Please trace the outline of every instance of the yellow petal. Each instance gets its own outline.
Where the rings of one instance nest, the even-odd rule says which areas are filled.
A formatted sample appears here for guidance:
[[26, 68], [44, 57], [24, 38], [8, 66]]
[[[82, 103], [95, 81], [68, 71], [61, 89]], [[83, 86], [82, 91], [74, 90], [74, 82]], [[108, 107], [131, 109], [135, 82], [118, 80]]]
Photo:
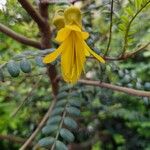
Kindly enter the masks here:
[[66, 28], [70, 29], [68, 30], [72, 30], [76, 31], [81, 32], [81, 30], [78, 26], [74, 24], [75, 25], [66, 25]]
[[66, 28], [63, 28], [59, 30], [55, 39], [57, 42], [63, 42], [69, 35], [71, 31], [70, 29], [69, 31], [69, 29], [65, 27]]
[[61, 67], [63, 79], [67, 82], [70, 82], [71, 79], [73, 66], [74, 64], [73, 65], [74, 59], [74, 52], [73, 50], [74, 48], [72, 36], [72, 32], [69, 37], [66, 39], [64, 43], [65, 43], [64, 49], [66, 49], [62, 52], [61, 59]]
[[76, 54], [76, 62], [77, 68], [76, 66], [77, 70], [77, 76], [78, 74], [77, 81], [79, 77], [80, 77], [81, 73], [84, 68], [85, 58], [84, 46], [83, 42], [85, 41], [81, 41], [76, 35], [76, 46], [75, 50]]
[[63, 79], [67, 82], [72, 83], [72, 84], [76, 83], [79, 78], [84, 67], [85, 58], [84, 47], [83, 41], [80, 40], [77, 36], [75, 32], [72, 32], [65, 42], [66, 44], [65, 48], [64, 46], [65, 51], [62, 52], [61, 61], [61, 66]]
[[94, 57], [100, 61], [100, 62], [105, 63], [105, 61], [102, 57], [97, 54], [92, 50], [91, 50], [87, 44], [85, 43], [87, 42], [84, 42], [85, 48], [87, 51], [91, 53]]
[[43, 58], [43, 63], [50, 63], [54, 61], [60, 54], [63, 50], [64, 44], [61, 45], [57, 48], [59, 49], [57, 49], [53, 52], [47, 55]]
[[[86, 32], [76, 32], [75, 35], [76, 33], [78, 40], [79, 38], [81, 42], [82, 40], [82, 44], [84, 48], [85, 47], [84, 44], [85, 46], [84, 42], [85, 44], [84, 39], [85, 38], [90, 35]], [[81, 49], [84, 51], [85, 56], [90, 56], [90, 55], [89, 51], [85, 48]], [[87, 33], [87, 34], [86, 35], [86, 33]], [[84, 35], [83, 36], [83, 34], [84, 34]]]
[[89, 36], [89, 33], [87, 32], [82, 32], [82, 36], [85, 41]]

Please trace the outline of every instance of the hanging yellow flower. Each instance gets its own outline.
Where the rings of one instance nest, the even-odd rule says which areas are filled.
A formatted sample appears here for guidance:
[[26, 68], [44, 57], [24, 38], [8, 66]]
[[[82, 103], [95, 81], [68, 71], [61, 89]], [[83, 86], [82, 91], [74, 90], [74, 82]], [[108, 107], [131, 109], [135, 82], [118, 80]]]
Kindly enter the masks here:
[[86, 32], [83, 32], [81, 28], [82, 27], [81, 22], [81, 13], [79, 9], [75, 7], [71, 6], [70, 8], [66, 9], [64, 13], [65, 23], [65, 27], [60, 29], [55, 40], [61, 44], [55, 51], [45, 56], [43, 60], [44, 63], [50, 63], [54, 61], [60, 54], [61, 56], [61, 67], [63, 79], [67, 82], [72, 83], [76, 83], [77, 81], [80, 77], [82, 70], [84, 70], [84, 65], [86, 58], [86, 56], [90, 56], [90, 54], [91, 54], [100, 61], [100, 62], [105, 63], [104, 59], [89, 48], [85, 41], [89, 36], [90, 35]]

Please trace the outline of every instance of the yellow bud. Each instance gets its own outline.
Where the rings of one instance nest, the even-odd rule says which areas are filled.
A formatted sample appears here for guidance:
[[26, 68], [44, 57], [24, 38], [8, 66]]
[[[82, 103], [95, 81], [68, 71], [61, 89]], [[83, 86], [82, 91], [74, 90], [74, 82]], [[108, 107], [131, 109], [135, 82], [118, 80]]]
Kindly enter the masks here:
[[59, 15], [55, 15], [53, 19], [53, 23], [58, 30], [59, 30], [65, 26], [65, 24], [64, 17]]
[[66, 24], [71, 24], [75, 23], [80, 26], [81, 26], [81, 21], [82, 17], [81, 19], [81, 13], [80, 9], [74, 6], [70, 6], [72, 7], [67, 8], [64, 13], [65, 21]]

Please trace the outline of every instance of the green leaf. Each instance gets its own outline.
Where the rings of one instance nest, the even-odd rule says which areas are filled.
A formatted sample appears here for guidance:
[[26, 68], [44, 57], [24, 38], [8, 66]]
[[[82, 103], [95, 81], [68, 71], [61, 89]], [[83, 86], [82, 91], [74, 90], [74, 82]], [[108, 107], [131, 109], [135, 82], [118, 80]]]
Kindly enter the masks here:
[[134, 14], [134, 12], [132, 8], [130, 7], [128, 7], [124, 10], [129, 14], [127, 15], [133, 16]]
[[64, 108], [62, 107], [56, 107], [52, 112], [51, 114], [52, 116], [60, 114], [64, 111]]
[[58, 129], [58, 126], [56, 125], [46, 125], [44, 128], [43, 126], [42, 133], [46, 135], [50, 134], [54, 132]]
[[67, 107], [66, 110], [69, 114], [76, 116], [79, 116], [80, 114], [80, 110], [75, 107]]
[[25, 73], [27, 73], [31, 72], [31, 65], [29, 61], [25, 58], [21, 60], [20, 65], [21, 70]]
[[69, 85], [61, 87], [60, 92], [62, 92], [69, 91], [72, 87], [72, 85]]
[[65, 99], [61, 100], [60, 100], [56, 103], [56, 107], [64, 106], [66, 104], [67, 100]]
[[60, 141], [56, 141], [56, 145], [55, 146], [56, 150], [68, 150], [67, 146], [63, 143]]
[[7, 69], [9, 73], [12, 77], [18, 77], [20, 73], [20, 70], [17, 63], [13, 60], [10, 60], [7, 65]]
[[67, 129], [62, 128], [60, 131], [60, 134], [62, 138], [68, 142], [73, 142], [74, 140], [74, 135]]
[[60, 122], [61, 120], [61, 116], [53, 116], [55, 117], [50, 117], [50, 118], [47, 122], [47, 124], [56, 124]]
[[134, 2], [136, 10], [139, 10], [140, 9], [142, 0], [134, 0]]
[[73, 99], [71, 100], [69, 100], [69, 104], [76, 107], [80, 107], [81, 106], [81, 102], [79, 100]]
[[62, 99], [67, 97], [68, 95], [68, 93], [67, 92], [63, 92], [59, 94], [58, 93], [57, 99]]
[[45, 67], [46, 66], [43, 62], [43, 58], [41, 56], [37, 56], [35, 59], [36, 65], [38, 65], [40, 67]]
[[128, 24], [129, 20], [127, 16], [123, 15], [122, 17], [121, 15], [121, 20], [122, 20], [124, 24]]
[[42, 139], [37, 143], [42, 147], [47, 147], [47, 148], [54, 143], [55, 139], [52, 137], [47, 137]]
[[119, 26], [118, 26], [121, 31], [126, 31], [126, 26], [123, 24], [119, 24]]
[[65, 117], [64, 122], [64, 124], [68, 127], [72, 129], [76, 129], [78, 125], [77, 124], [75, 120], [69, 117]]

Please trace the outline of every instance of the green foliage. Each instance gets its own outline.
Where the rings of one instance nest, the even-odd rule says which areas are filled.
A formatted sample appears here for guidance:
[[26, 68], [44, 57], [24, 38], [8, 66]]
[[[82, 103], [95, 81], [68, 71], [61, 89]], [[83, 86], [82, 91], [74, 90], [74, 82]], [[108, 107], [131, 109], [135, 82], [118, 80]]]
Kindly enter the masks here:
[[[60, 149], [59, 147], [61, 144], [63, 148], [68, 147], [64, 145], [67, 143], [63, 143], [59, 141], [58, 140], [62, 138], [67, 142], [69, 143], [74, 141], [75, 138], [72, 132], [73, 130], [77, 128], [77, 122], [71, 117], [78, 116], [79, 116], [80, 112], [79, 107], [80, 109], [81, 103], [81, 99], [79, 103], [79, 99], [78, 101], [80, 94], [77, 95], [75, 92], [69, 92], [71, 91], [72, 91], [71, 87], [67, 86], [68, 87], [62, 87], [57, 97], [58, 101], [55, 105], [49, 118], [47, 121], [46, 125], [43, 127], [42, 132], [45, 136], [49, 136], [45, 138], [43, 138], [39, 141], [39, 145], [42, 147], [47, 147], [49, 142], [48, 143], [48, 139], [51, 137], [55, 140], [51, 143], [50, 141], [49, 148], [51, 145], [51, 147], [55, 146], [57, 148], [55, 149]], [[74, 101], [71, 99], [75, 99], [76, 101], [72, 102]], [[69, 96], [67, 92], [67, 90], [69, 93]], [[65, 127], [67, 128], [64, 128]]]
[[[148, 97], [137, 97], [114, 91], [108, 89], [91, 86], [86, 86], [80, 83], [73, 85], [67, 85], [60, 80], [59, 93], [57, 97], [57, 101], [46, 123], [39, 134], [33, 144], [39, 143], [41, 149], [49, 149], [53, 146], [58, 150], [67, 150], [69, 144], [82, 145], [84, 146], [91, 142], [92, 150], [115, 150], [133, 149], [150, 150], [149, 140], [150, 136], [150, 123], [149, 125], [150, 112], [149, 108], [150, 102]], [[35, 129], [46, 112], [53, 98], [51, 85], [46, 74], [46, 65], [42, 63], [43, 56], [55, 50], [57, 45], [51, 41], [52, 49], [39, 50], [20, 44], [7, 36], [0, 32], [0, 134], [5, 135], [12, 135], [17, 137], [28, 138]], [[139, 47], [149, 42], [150, 36], [149, 32], [150, 28], [150, 18], [149, 11], [150, 1], [146, 0], [133, 0], [129, 1], [114, 1], [112, 36], [109, 57], [116, 57], [122, 54], [122, 52], [128, 50], [132, 52]], [[150, 67], [149, 60], [150, 54], [148, 45], [142, 52], [137, 54], [133, 58], [126, 61], [119, 62], [107, 61], [105, 65], [100, 64], [92, 59], [87, 59], [85, 66], [85, 71], [81, 78], [89, 78], [120, 86], [141, 90], [150, 91]], [[88, 45], [98, 54], [103, 55], [106, 49], [109, 36], [110, 12], [110, 1], [101, 1], [101, 3], [95, 0], [91, 0], [87, 2], [81, 1], [83, 16], [83, 20], [84, 30], [90, 32], [90, 37], [87, 41]], [[40, 34], [36, 24], [20, 5], [16, 0], [7, 0], [7, 6], [4, 10], [0, 10], [0, 18], [1, 22], [15, 31], [29, 38], [39, 41]], [[0, 149], [5, 150], [18, 150], [22, 144], [0, 139]], [[50, 24], [55, 11], [56, 10], [67, 6], [61, 5], [51, 4], [49, 11], [50, 18], [49, 20]], [[60, 75], [60, 59], [53, 63], [57, 69], [58, 75]], [[25, 99], [26, 99], [21, 108], [13, 118], [12, 115]], [[52, 37], [54, 37], [54, 30], [52, 25], [51, 30]], [[33, 90], [32, 94], [27, 98], [27, 95]], [[33, 86], [38, 82], [37, 87]], [[33, 5], [36, 3], [31, 1]], [[84, 149], [88, 149], [86, 146]]]
[[128, 45], [132, 45], [134, 43], [135, 39], [133, 36], [137, 31], [135, 26], [136, 24], [135, 22], [133, 25], [133, 22], [145, 7], [149, 5], [150, 1], [148, 0], [134, 0], [134, 1], [133, 5], [128, 5], [124, 8], [123, 12], [124, 11], [123, 15], [121, 17], [121, 22], [118, 26], [124, 37], [123, 48], [123, 53], [127, 50], [128, 46]]

